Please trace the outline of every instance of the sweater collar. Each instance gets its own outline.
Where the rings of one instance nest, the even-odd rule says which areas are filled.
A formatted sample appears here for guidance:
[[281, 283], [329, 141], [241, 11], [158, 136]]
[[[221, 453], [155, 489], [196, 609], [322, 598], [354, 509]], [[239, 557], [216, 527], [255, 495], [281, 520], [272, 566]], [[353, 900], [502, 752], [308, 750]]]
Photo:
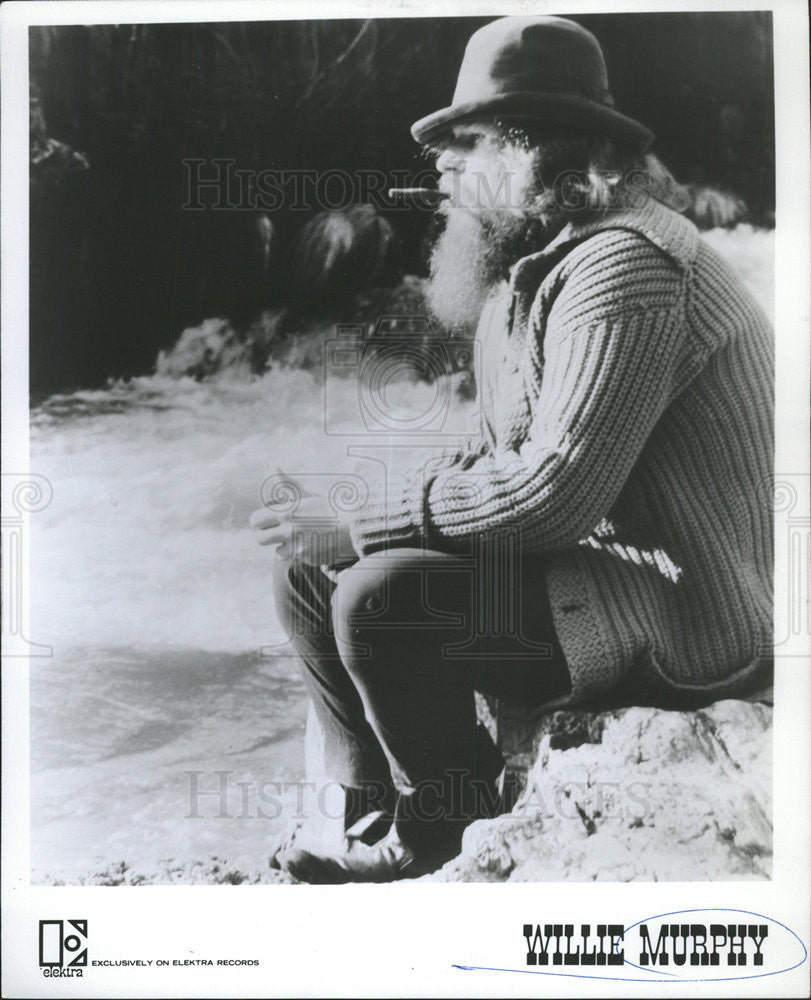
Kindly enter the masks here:
[[539, 251], [519, 259], [510, 269], [510, 288], [513, 294], [537, 290], [540, 275], [547, 270], [575, 244], [601, 231], [613, 229], [627, 229], [641, 234], [670, 257], [683, 269], [689, 269], [697, 251], [699, 237], [696, 227], [681, 215], [652, 198], [648, 198], [640, 207], [607, 212], [586, 222], [569, 222], [548, 245]]

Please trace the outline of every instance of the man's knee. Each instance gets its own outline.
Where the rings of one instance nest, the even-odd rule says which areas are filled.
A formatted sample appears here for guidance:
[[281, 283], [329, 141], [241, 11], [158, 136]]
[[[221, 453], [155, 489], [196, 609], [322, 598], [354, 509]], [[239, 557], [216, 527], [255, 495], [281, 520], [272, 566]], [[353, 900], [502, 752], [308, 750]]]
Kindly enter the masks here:
[[428, 610], [422, 607], [425, 602], [427, 574], [451, 562], [450, 557], [420, 549], [399, 548], [378, 552], [362, 558], [351, 567], [341, 572], [337, 588], [332, 597], [333, 618], [337, 633], [349, 638], [366, 629], [375, 630], [416, 624]]
[[336, 632], [350, 636], [357, 628], [380, 618], [385, 610], [389, 588], [389, 566], [385, 557], [388, 553], [377, 553], [360, 559], [357, 563], [341, 572], [338, 578], [338, 584], [332, 598], [333, 619], [336, 625]]
[[356, 563], [340, 573], [337, 586], [332, 596], [332, 616], [335, 638], [344, 665], [353, 676], [359, 672], [365, 677], [377, 674], [378, 668], [390, 663], [391, 641], [396, 640], [398, 624], [407, 613], [403, 608], [409, 602], [403, 593], [402, 581], [423, 553], [419, 550], [400, 550], [393, 556], [391, 551], [382, 551], [362, 558]]

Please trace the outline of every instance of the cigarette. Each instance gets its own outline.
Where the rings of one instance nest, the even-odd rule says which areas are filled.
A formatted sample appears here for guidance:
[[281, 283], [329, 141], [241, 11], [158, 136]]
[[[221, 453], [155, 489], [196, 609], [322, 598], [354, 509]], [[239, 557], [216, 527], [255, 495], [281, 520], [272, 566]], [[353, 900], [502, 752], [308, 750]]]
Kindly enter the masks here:
[[450, 197], [449, 195], [436, 189], [421, 187], [408, 187], [406, 188], [390, 188], [387, 195], [391, 198], [406, 198], [417, 199], [424, 198], [433, 199], [440, 201]]

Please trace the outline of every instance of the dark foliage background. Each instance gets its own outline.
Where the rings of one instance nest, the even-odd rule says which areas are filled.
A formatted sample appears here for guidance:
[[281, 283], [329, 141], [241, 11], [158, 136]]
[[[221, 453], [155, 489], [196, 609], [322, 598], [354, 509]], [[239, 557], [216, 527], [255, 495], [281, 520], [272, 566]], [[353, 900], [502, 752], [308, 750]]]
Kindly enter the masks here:
[[[46, 27], [30, 28], [31, 116], [31, 385], [38, 391], [101, 383], [107, 377], [153, 371], [157, 352], [173, 343], [183, 328], [208, 316], [226, 315], [239, 331], [264, 309], [289, 303], [299, 287], [298, 310], [304, 322], [319, 305], [317, 295], [307, 296], [310, 257], [296, 242], [312, 214], [278, 209], [266, 224], [252, 211], [184, 212], [184, 158], [230, 157], [240, 169], [425, 171], [426, 163], [408, 131], [412, 121], [449, 102], [467, 37], [490, 18], [407, 19]], [[617, 106], [651, 126], [657, 134], [656, 150], [681, 181], [714, 186], [742, 198], [754, 223], [772, 225], [774, 204], [774, 137], [771, 14], [735, 13], [600, 15], [575, 17], [601, 39]], [[343, 262], [347, 287], [357, 291], [370, 276], [379, 284], [423, 268], [427, 212], [382, 212], [386, 225], [365, 236], [367, 247], [385, 248], [385, 265], [370, 267], [370, 253]], [[332, 311], [345, 319], [346, 301]]]

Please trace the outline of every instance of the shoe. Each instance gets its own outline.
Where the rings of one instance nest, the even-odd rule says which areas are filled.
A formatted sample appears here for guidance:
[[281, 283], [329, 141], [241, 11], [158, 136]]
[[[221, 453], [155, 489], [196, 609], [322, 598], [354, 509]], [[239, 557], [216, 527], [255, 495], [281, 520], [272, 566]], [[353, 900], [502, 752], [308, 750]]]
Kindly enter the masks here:
[[372, 845], [385, 836], [393, 821], [393, 815], [389, 812], [382, 810], [375, 810], [357, 820], [346, 832], [345, 836], [348, 841], [361, 841], [367, 845]]
[[268, 866], [274, 870], [282, 870], [281, 860], [287, 852], [292, 849], [302, 830], [302, 820], [292, 820], [282, 833], [275, 836], [269, 844]]
[[294, 847], [281, 858], [282, 868], [298, 880], [312, 884], [345, 884], [354, 882], [381, 883], [417, 877], [434, 871], [454, 855], [446, 853], [417, 854], [401, 840], [392, 826], [387, 835], [376, 843], [370, 846], [358, 839], [348, 840], [344, 851], [331, 855], [319, 855], [303, 849]]
[[[344, 787], [345, 797], [343, 815], [335, 820], [335, 830], [330, 834], [323, 816], [318, 823], [307, 823], [301, 819], [290, 820], [286, 829], [271, 842], [268, 860], [269, 867], [276, 870], [282, 870], [282, 857], [300, 843], [321, 843], [326, 835], [334, 843], [360, 841], [367, 845], [373, 844], [385, 836], [393, 821], [393, 810], [396, 796], [392, 788], [390, 795], [385, 788], [382, 792], [379, 784], [370, 789]], [[378, 804], [382, 808], [374, 808]]]

